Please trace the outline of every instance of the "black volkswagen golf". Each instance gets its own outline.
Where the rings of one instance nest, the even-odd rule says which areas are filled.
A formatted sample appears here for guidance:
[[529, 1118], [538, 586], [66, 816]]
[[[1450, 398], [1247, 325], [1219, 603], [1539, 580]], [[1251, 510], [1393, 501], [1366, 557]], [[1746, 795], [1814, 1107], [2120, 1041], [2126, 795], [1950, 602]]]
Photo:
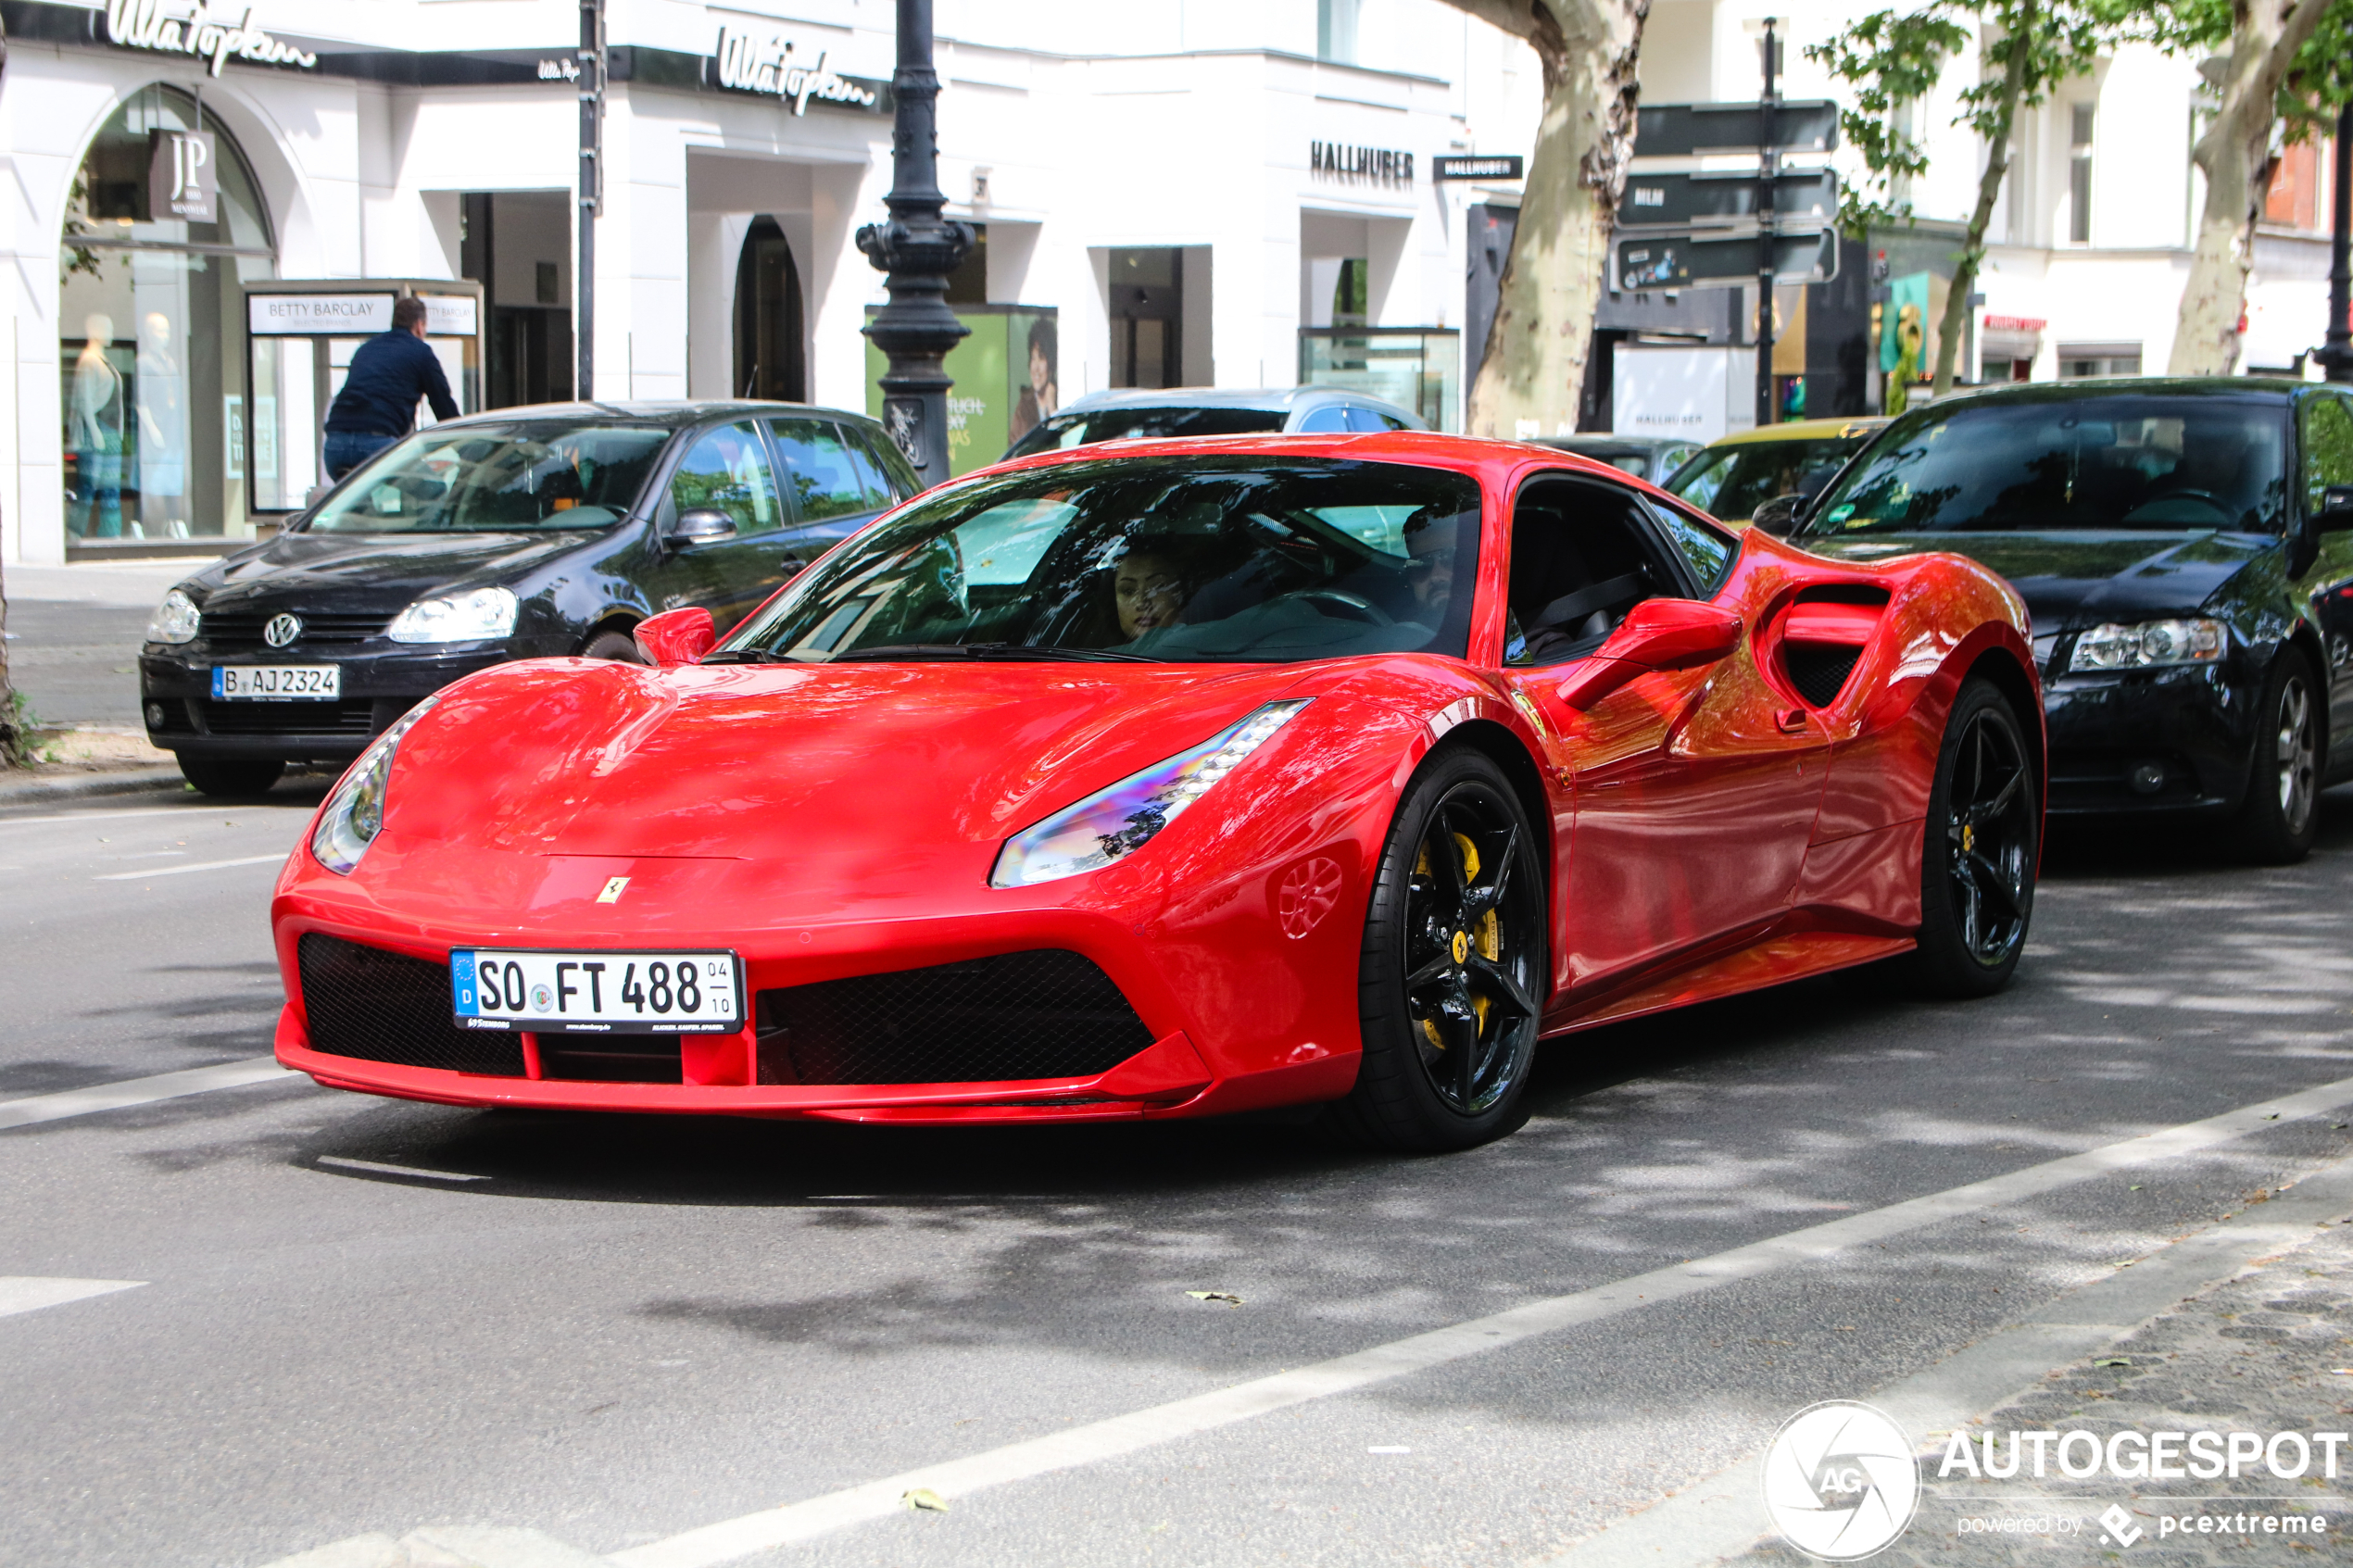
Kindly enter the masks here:
[[651, 613], [701, 604], [724, 630], [824, 550], [921, 487], [914, 470], [873, 420], [836, 411], [773, 403], [566, 405], [509, 409], [434, 426], [386, 448], [272, 539], [226, 557], [168, 594], [150, 622], [140, 663], [145, 723], [152, 743], [175, 752], [186, 779], [208, 794], [244, 795], [266, 790], [291, 762], [346, 762], [419, 700], [461, 675], [503, 660], [543, 656], [635, 659], [632, 628]]
[[2317, 791], [2353, 774], [2353, 399], [2343, 387], [2251, 378], [2155, 379], [2028, 385], [1939, 402], [1896, 420], [1810, 503], [1784, 497], [1758, 509], [1760, 526], [1786, 525], [1793, 509], [1797, 542], [1823, 553], [1868, 559], [1925, 548], [1957, 551], [2002, 571], [2027, 603], [2045, 678], [2052, 812], [2171, 814], [2226, 826], [2248, 858], [2275, 863], [2301, 858], [2317, 834]]

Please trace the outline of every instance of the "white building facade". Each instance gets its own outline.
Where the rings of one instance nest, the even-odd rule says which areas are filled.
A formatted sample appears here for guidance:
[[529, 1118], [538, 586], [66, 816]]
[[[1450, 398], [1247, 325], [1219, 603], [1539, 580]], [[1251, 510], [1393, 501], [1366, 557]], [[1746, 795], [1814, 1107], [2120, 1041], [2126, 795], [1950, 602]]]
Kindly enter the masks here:
[[[302, 457], [355, 338], [337, 339], [308, 404], [246, 330], [247, 291], [262, 280], [316, 280], [321, 300], [376, 280], [472, 279], [480, 286], [464, 353], [444, 345], [469, 408], [573, 396], [647, 400], [754, 394], [864, 409], [873, 378], [862, 325], [886, 295], [853, 238], [890, 184], [890, 0], [610, 0], [602, 199], [594, 264], [595, 386], [573, 386], [578, 8], [571, 0], [257, 0], [248, 13], [182, 0], [7, 0], [0, 136], [13, 168], [4, 229], [13, 364], [0, 431], [0, 551], [19, 561], [218, 549], [268, 529], [301, 500]], [[1076, 0], [944, 0], [937, 10], [941, 183], [952, 216], [984, 226], [986, 245], [960, 284], [960, 307], [1037, 307], [1009, 373], [1022, 380], [1033, 340], [1050, 350], [1038, 393], [1048, 407], [1105, 385], [1290, 385], [1301, 373], [1303, 327], [1403, 328], [1438, 360], [1461, 351], [1466, 209], [1487, 193], [1430, 178], [1435, 157], [1482, 149], [1473, 102], [1532, 126], [1537, 82], [1526, 50], [1432, 0], [1172, 0], [1105, 7]], [[179, 145], [202, 133], [217, 190], [195, 217], [171, 209]], [[1459, 428], [1461, 380], [1434, 369], [1422, 394], [1432, 423]]]

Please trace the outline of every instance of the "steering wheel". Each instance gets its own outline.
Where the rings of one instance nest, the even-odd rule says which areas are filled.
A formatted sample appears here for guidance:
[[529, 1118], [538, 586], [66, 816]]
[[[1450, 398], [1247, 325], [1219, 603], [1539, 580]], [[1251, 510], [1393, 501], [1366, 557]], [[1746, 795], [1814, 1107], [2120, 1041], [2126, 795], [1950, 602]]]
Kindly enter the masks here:
[[[2183, 487], [2169, 490], [2150, 497], [2133, 508], [2122, 521], [2129, 523], [2155, 508], [2166, 508], [2183, 501], [2211, 509], [2218, 521], [2227, 522], [2231, 516], [2228, 507], [2211, 492], [2201, 488]], [[2168, 517], [2149, 521], [2179, 521], [2183, 520]]]
[[1284, 597], [1324, 603], [1339, 607], [1343, 618], [1363, 621], [1376, 626], [1395, 625], [1393, 618], [1369, 600], [1353, 593], [1335, 588], [1318, 587], [1294, 591]]

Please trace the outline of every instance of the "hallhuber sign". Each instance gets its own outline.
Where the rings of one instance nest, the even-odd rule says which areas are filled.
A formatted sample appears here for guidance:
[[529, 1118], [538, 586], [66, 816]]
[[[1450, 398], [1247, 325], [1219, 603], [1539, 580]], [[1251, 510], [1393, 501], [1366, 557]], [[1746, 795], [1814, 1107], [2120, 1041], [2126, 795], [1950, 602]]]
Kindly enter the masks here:
[[1415, 156], [1408, 151], [1311, 141], [1311, 172], [1320, 177], [1395, 187], [1410, 187], [1414, 181]]
[[879, 94], [875, 89], [833, 72], [827, 66], [828, 51], [819, 50], [812, 57], [796, 58], [797, 44], [779, 36], [745, 33], [731, 28], [722, 28], [717, 51], [717, 78], [722, 88], [775, 95], [790, 103], [794, 115], [804, 115], [811, 99], [871, 109], [878, 106]]
[[208, 0], [107, 0], [107, 38], [119, 46], [192, 56], [208, 62], [210, 74], [218, 78], [229, 59], [265, 65], [293, 65], [306, 69], [317, 67], [317, 55], [282, 42], [253, 24], [249, 6], [234, 20], [211, 13]]

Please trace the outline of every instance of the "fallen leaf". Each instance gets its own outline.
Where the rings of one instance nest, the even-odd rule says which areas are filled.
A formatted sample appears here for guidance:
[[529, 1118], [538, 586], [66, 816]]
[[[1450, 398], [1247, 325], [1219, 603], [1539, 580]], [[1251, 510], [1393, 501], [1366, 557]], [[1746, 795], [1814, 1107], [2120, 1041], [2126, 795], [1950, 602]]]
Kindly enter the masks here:
[[1185, 1293], [1193, 1298], [1206, 1302], [1218, 1302], [1238, 1307], [1243, 1303], [1243, 1298], [1235, 1294], [1220, 1291], [1189, 1290]]
[[1857, 1331], [1854, 1325], [1838, 1325], [1837, 1332], [1856, 1332]]
[[902, 1496], [902, 1504], [910, 1510], [937, 1512], [949, 1512], [950, 1504], [934, 1490], [920, 1487], [908, 1490]]
[[2133, 1191], [2138, 1191], [2143, 1190], [2143, 1185], [2139, 1184], [2133, 1184], [2127, 1190]]
[[2132, 1367], [2134, 1363], [2127, 1358], [2108, 1358], [2098, 1360], [2094, 1362], [2095, 1367]]

